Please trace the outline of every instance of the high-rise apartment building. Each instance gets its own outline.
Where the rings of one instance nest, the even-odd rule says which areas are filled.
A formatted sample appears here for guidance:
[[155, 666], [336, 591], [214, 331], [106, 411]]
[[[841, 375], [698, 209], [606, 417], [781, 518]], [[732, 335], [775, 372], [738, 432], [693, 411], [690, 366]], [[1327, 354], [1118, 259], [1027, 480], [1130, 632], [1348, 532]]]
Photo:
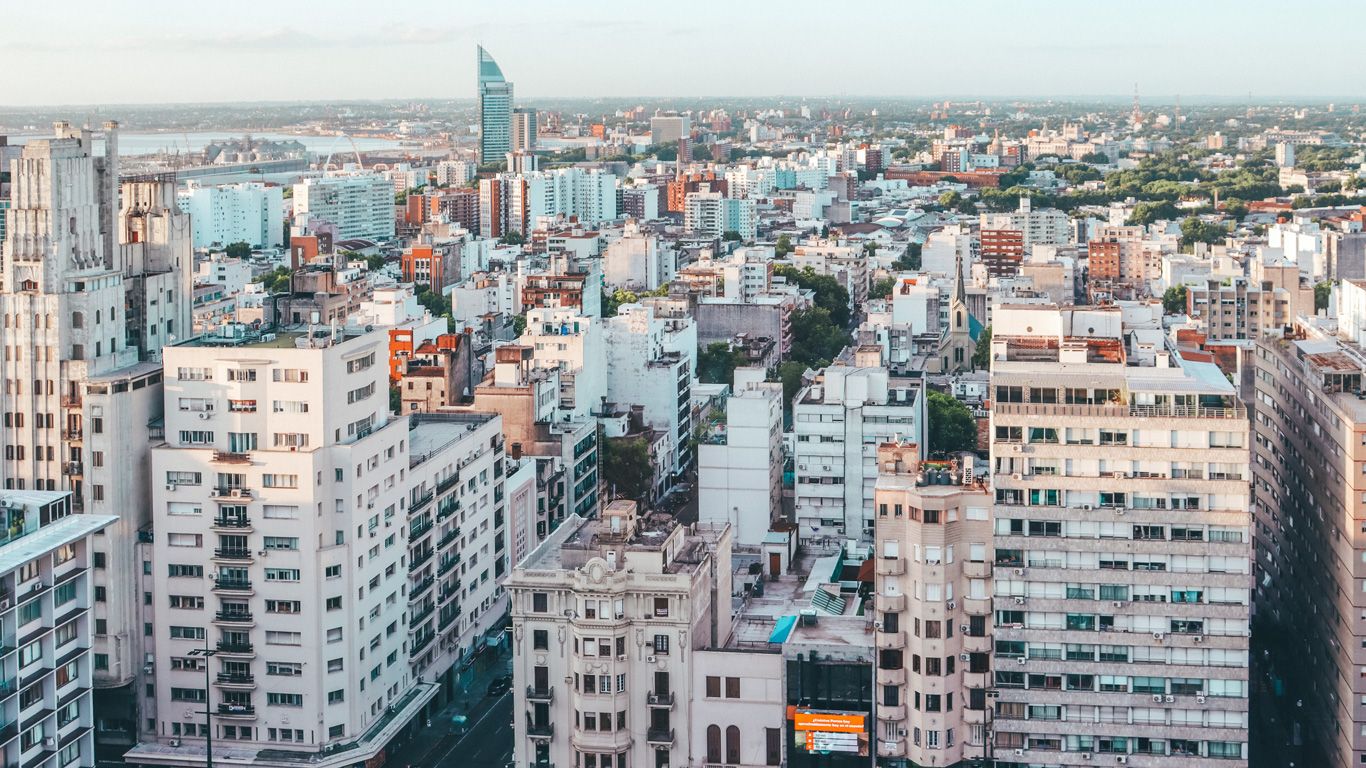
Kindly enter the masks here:
[[782, 517], [782, 477], [784, 458], [782, 435], [783, 410], [781, 385], [764, 381], [765, 370], [761, 368], [737, 368], [733, 392], [725, 401], [725, 420], [701, 436], [698, 447], [698, 497], [699, 519], [705, 522], [729, 522], [737, 544], [758, 546], [766, 539], [772, 525]]
[[381, 174], [362, 172], [341, 172], [318, 178], [309, 178], [293, 186], [293, 199], [295, 223], [315, 232], [320, 225], [329, 224], [335, 227], [334, 240], [366, 239], [378, 242], [394, 239], [395, 231], [395, 212], [393, 183]]
[[1234, 388], [1216, 366], [1198, 354], [1181, 354], [1164, 344], [1160, 304], [1145, 303], [1094, 308], [1000, 306], [995, 310], [991, 371], [995, 550], [992, 747], [997, 765], [1081, 764], [1098, 760], [1135, 763], [1180, 756], [1184, 765], [1246, 765], [1248, 732], [1251, 529], [1249, 517], [1249, 424]]
[[250, 182], [226, 185], [204, 185], [192, 180], [177, 196], [180, 209], [189, 215], [193, 232], [193, 244], [196, 249], [244, 242], [251, 246], [274, 247], [283, 244], [284, 226], [283, 188], [279, 185]]
[[136, 589], [119, 578], [138, 569], [137, 535], [150, 519], [147, 507], [132, 501], [150, 497], [144, 466], [161, 406], [161, 367], [156, 363], [161, 345], [191, 332], [191, 236], [189, 220], [175, 204], [175, 177], [168, 175], [137, 177], [119, 183], [117, 123], [104, 124], [104, 153], [95, 154], [93, 132], [58, 122], [52, 138], [29, 141], [11, 167], [13, 208], [8, 211], [0, 311], [7, 320], [0, 332], [6, 351], [1, 369], [5, 455], [0, 470], [8, 490], [71, 490], [74, 510], [118, 517], [93, 546], [108, 567], [94, 571], [94, 580], [106, 598], [93, 606], [93, 680], [98, 700], [100, 741], [115, 755], [135, 740], [139, 702], [134, 684], [144, 662]]
[[482, 46], [477, 46], [477, 85], [476, 97], [477, 123], [479, 132], [478, 157], [481, 163], [498, 162], [512, 149], [512, 135], [513, 84], [505, 79], [500, 67]]
[[917, 445], [902, 442], [878, 445], [878, 476], [875, 493], [875, 587], [877, 667], [877, 756], [888, 765], [955, 765], [986, 756], [992, 623], [991, 494], [982, 479], [975, 476], [972, 453], [953, 461], [923, 461]]
[[[154, 636], [155, 697], [145, 712], [143, 742], [128, 758], [142, 765], [189, 766], [205, 764], [204, 739], [212, 734], [215, 755], [260, 766], [288, 766], [303, 758], [315, 764], [343, 766], [372, 759], [415, 722], [444, 685], [448, 692], [504, 613], [496, 582], [507, 569], [501, 428], [497, 416], [470, 414], [392, 417], [387, 407], [386, 335], [378, 331], [281, 329], [264, 333], [235, 327], [226, 335], [201, 337], [166, 348], [166, 442], [152, 451], [155, 580], [151, 589]], [[194, 655], [207, 647], [211, 659]]]
[[746, 242], [755, 239], [757, 225], [756, 202], [751, 199], [736, 199], [725, 197], [721, 192], [700, 191], [687, 194], [684, 205], [684, 229], [691, 234], [717, 238], [733, 232]]
[[531, 152], [536, 149], [538, 128], [537, 111], [532, 108], [517, 108], [511, 111], [511, 131], [510, 140], [512, 152]]
[[480, 215], [481, 233], [492, 238], [513, 232], [529, 235], [544, 218], [563, 217], [576, 220], [583, 226], [593, 226], [617, 217], [616, 178], [612, 173], [598, 169], [562, 168], [549, 171], [534, 171], [523, 173], [503, 173], [480, 182]]
[[924, 446], [927, 434], [924, 379], [892, 376], [882, 363], [880, 346], [867, 345], [848, 349], [812, 383], [799, 391], [793, 405], [795, 492], [795, 514], [802, 541], [827, 538], [872, 541], [874, 537], [874, 502], [877, 477], [877, 446], [887, 442], [905, 441]]
[[8, 649], [2, 668], [7, 688], [3, 714], [8, 725], [1, 751], [8, 765], [58, 765], [67, 768], [89, 768], [97, 764], [94, 740], [95, 708], [92, 693], [91, 617], [93, 573], [107, 564], [94, 556], [91, 541], [117, 520], [112, 515], [74, 514], [71, 493], [60, 491], [22, 491], [0, 490], [0, 509], [5, 527], [0, 539], [0, 634]]
[[657, 145], [669, 143], [676, 143], [690, 134], [690, 117], [683, 115], [671, 114], [673, 115], [656, 115], [651, 117], [650, 122], [652, 144]]
[[1366, 448], [1366, 404], [1363, 400], [1366, 365], [1362, 321], [1366, 290], [1346, 280], [1338, 285], [1338, 318], [1300, 318], [1284, 341], [1265, 338], [1253, 347], [1247, 401], [1253, 413], [1256, 544], [1256, 636], [1269, 654], [1257, 664], [1283, 687], [1281, 700], [1300, 703], [1284, 729], [1301, 731], [1306, 764], [1345, 768], [1366, 762], [1366, 744], [1360, 734], [1366, 723], [1360, 702], [1366, 695], [1366, 681], [1360, 674], [1360, 649], [1366, 645], [1366, 622], [1362, 618], [1360, 564], [1366, 560], [1366, 545], [1361, 538], [1366, 502]]

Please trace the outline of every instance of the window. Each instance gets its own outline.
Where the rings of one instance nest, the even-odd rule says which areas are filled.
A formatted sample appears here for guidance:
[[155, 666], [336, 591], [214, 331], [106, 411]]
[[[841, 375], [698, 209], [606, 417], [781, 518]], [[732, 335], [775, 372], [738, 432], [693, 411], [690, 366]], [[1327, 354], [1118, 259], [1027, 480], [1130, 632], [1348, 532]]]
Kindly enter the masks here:
[[[302, 664], [289, 662], [267, 662], [267, 675], [274, 676], [300, 676], [302, 673]], [[329, 671], [333, 671], [330, 668], [329, 662]]]
[[339, 689], [328, 692], [328, 705], [345, 702], [345, 694], [344, 689]]
[[740, 698], [740, 678], [736, 677], [727, 677], [725, 681], [726, 683], [726, 692], [725, 697], [729, 699], [736, 699]]
[[655, 634], [653, 640], [653, 645], [654, 653], [658, 655], [667, 655], [669, 652], [669, 639], [668, 635], [660, 634]]
[[717, 725], [709, 725], [707, 729], [707, 755], [706, 762], [719, 765], [722, 761], [721, 750], [721, 728]]
[[265, 571], [265, 580], [268, 582], [296, 582], [300, 581], [300, 570], [287, 568], [267, 568]]
[[170, 639], [205, 640], [205, 628], [201, 627], [187, 626], [178, 626], [172, 625], [170, 628]]
[[202, 546], [202, 535], [198, 534], [182, 533], [169, 533], [167, 536], [167, 545], [173, 547], [198, 547]]
[[541, 629], [539, 630], [533, 630], [533, 650], [548, 650], [549, 646], [548, 634], [548, 630]]
[[301, 632], [273, 631], [268, 630], [266, 633], [266, 643], [269, 645], [294, 645], [296, 646], [301, 644]]
[[706, 691], [705, 695], [709, 698], [719, 698], [721, 695], [721, 678], [718, 676], [707, 676], [705, 681]]
[[267, 692], [267, 704], [273, 706], [298, 707], [302, 707], [303, 703], [303, 694], [291, 693]]
[[663, 617], [667, 617], [669, 614], [669, 598], [665, 597], [656, 597], [654, 600], [654, 616], [658, 618]]
[[726, 730], [726, 762], [730, 764], [737, 764], [741, 762], [740, 757], [741, 748], [740, 743], [740, 731], [737, 725], [729, 725]]
[[779, 728], [765, 728], [766, 746], [766, 759], [765, 764], [771, 766], [777, 766], [781, 765], [782, 759], [782, 730]]
[[175, 701], [198, 702], [203, 702], [207, 699], [205, 689], [171, 687], [171, 700]]
[[301, 601], [293, 600], [276, 600], [273, 599], [265, 601], [266, 613], [289, 614], [296, 614], [301, 612]]
[[255, 369], [245, 368], [247, 369], [236, 369], [230, 368], [227, 372], [227, 380], [231, 382], [253, 382], [257, 380], [257, 373]]
[[532, 611], [538, 613], [544, 613], [548, 612], [548, 597], [547, 593], [533, 593], [532, 598]]
[[298, 537], [266, 536], [263, 541], [264, 548], [268, 550], [297, 550], [299, 547], [299, 541]]
[[295, 474], [272, 474], [268, 473], [262, 475], [262, 486], [268, 488], [298, 488], [298, 476]]

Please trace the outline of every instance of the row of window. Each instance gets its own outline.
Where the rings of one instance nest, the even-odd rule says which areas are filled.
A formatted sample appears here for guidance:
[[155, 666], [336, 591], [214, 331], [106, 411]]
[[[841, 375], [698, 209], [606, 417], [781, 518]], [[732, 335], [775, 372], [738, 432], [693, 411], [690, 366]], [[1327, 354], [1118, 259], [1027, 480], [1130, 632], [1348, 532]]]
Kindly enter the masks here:
[[1248, 692], [1246, 680], [1228, 679], [1170, 678], [1158, 676], [1095, 675], [1091, 674], [1042, 674], [999, 670], [994, 673], [995, 686], [999, 688], [1038, 690], [1077, 690], [1095, 692], [1149, 694], [1157, 696], [1170, 696], [1205, 696], [1245, 698]]

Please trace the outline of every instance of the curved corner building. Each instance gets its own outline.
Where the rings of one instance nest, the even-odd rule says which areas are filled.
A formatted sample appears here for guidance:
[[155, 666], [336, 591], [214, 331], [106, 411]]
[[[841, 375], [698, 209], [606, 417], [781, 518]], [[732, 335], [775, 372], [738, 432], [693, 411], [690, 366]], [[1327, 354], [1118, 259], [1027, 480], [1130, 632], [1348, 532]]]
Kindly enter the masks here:
[[477, 46], [477, 104], [479, 132], [479, 162], [484, 163], [498, 160], [511, 150], [511, 126], [513, 95], [513, 84], [505, 79], [499, 65], [482, 47]]

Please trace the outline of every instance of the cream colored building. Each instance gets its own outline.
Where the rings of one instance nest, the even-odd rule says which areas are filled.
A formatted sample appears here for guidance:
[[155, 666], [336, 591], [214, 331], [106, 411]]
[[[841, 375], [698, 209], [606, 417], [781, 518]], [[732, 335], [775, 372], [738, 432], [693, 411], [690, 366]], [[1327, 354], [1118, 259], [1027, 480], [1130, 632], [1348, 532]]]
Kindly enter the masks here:
[[875, 588], [877, 755], [887, 765], [953, 765], [985, 754], [992, 624], [991, 496], [986, 486], [956, 462], [923, 462], [914, 443], [887, 443], [879, 446], [876, 491]]
[[1251, 542], [1248, 416], [1232, 385], [1212, 363], [1184, 358], [1164, 345], [1161, 330], [1140, 304], [1095, 308], [997, 307], [992, 348], [992, 476], [995, 493], [994, 676], [993, 748], [997, 765], [1083, 765], [1132, 761], [1143, 765], [1247, 765], [1248, 726]]

